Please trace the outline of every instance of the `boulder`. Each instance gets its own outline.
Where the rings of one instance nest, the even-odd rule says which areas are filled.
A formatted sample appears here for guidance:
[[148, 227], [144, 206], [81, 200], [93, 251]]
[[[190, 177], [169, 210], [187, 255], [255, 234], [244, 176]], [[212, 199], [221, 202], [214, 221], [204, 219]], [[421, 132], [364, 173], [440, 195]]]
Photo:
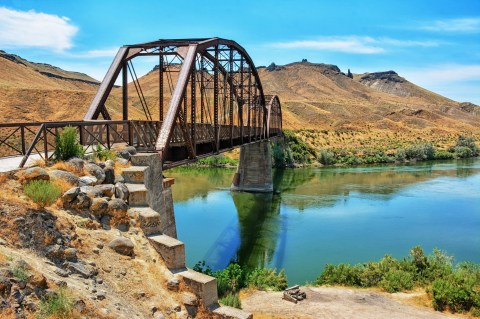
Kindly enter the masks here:
[[103, 182], [103, 184], [113, 184], [115, 181], [115, 177], [114, 168], [112, 167], [106, 166], [104, 169], [105, 178]]
[[40, 167], [30, 167], [32, 168], [27, 168], [24, 172], [22, 176], [23, 182], [27, 183], [34, 180], [50, 180], [50, 176], [46, 170]]
[[95, 186], [84, 186], [80, 187], [80, 192], [82, 192], [93, 198], [99, 197], [103, 197], [103, 190], [98, 188]]
[[107, 167], [114, 168], [115, 162], [112, 160], [107, 160], [106, 159], [105, 164], [106, 169]]
[[128, 238], [124, 237], [117, 237], [110, 242], [108, 246], [113, 250], [118, 253], [123, 255], [132, 256], [134, 252], [134, 245], [132, 241]]
[[94, 198], [93, 200], [92, 198], [92, 203], [90, 208], [92, 212], [96, 217], [100, 218], [104, 215], [105, 215], [108, 209], [108, 202], [106, 199], [102, 198]]
[[91, 186], [96, 185], [98, 181], [97, 178], [93, 176], [87, 175], [88, 176], [83, 176], [79, 178], [78, 183], [79, 186]]
[[102, 168], [96, 164], [92, 163], [87, 163], [85, 166], [85, 170], [90, 174], [96, 177], [97, 179], [97, 184], [101, 184], [105, 179], [105, 174]]
[[124, 159], [128, 161], [131, 157], [131, 155], [128, 151], [124, 150], [120, 150], [116, 152], [119, 157], [120, 158]]
[[129, 153], [131, 154], [129, 155], [135, 155], [137, 152], [136, 148], [132, 146], [128, 146], [123, 149], [123, 150], [128, 152]]
[[129, 191], [127, 187], [124, 183], [116, 183], [115, 186], [115, 197], [122, 200], [127, 201], [129, 197]]
[[78, 184], [79, 178], [75, 175], [72, 173], [66, 171], [60, 170], [54, 170], [49, 173], [50, 177], [50, 179], [55, 180], [63, 180], [73, 185], [77, 185]]
[[101, 197], [113, 197], [114, 195], [114, 185], [112, 184], [100, 184], [102, 185], [98, 185], [94, 186], [94, 190], [95, 188], [96, 192], [100, 192], [102, 194]]
[[126, 216], [127, 216], [128, 205], [127, 205], [125, 201], [121, 199], [116, 198], [111, 200], [108, 203], [108, 215], [112, 217], [122, 218]]
[[77, 258], [77, 250], [74, 248], [68, 248], [64, 250], [64, 258], [69, 261], [75, 261]]
[[70, 203], [74, 201], [77, 197], [80, 192], [80, 188], [78, 187], [73, 187], [65, 192], [62, 197], [64, 204], [65, 206], [65, 203]]
[[115, 174], [115, 177], [114, 184], [119, 183], [124, 183], [125, 180], [124, 179], [122, 175], [120, 174]]
[[84, 160], [83, 160], [79, 158], [72, 158], [68, 160], [67, 163], [75, 168], [76, 171], [81, 172], [84, 168]]
[[128, 160], [124, 158], [118, 157], [115, 161], [121, 164], [125, 165], [129, 163], [129, 161]]
[[91, 199], [86, 193], [80, 192], [75, 201], [75, 208], [80, 209], [89, 209], [91, 205], [92, 201], [92, 197]]

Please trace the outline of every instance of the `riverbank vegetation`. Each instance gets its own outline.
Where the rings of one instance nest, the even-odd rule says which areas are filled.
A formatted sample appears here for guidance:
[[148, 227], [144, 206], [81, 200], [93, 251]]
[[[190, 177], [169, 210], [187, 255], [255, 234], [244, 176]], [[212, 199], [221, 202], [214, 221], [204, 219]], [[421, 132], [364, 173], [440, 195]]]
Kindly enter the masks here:
[[477, 157], [480, 153], [474, 137], [460, 136], [448, 147], [441, 143], [434, 144], [427, 141], [419, 141], [409, 144], [405, 142], [391, 143], [380, 143], [367, 140], [360, 145], [349, 143], [349, 139], [341, 135], [345, 133], [337, 133], [345, 143], [335, 143], [335, 146], [323, 146], [317, 149], [313, 146], [315, 143], [314, 138], [321, 134], [331, 134], [327, 133], [321, 133], [312, 130], [296, 131], [284, 130], [284, 140], [273, 142], [272, 147], [273, 167], [282, 168], [316, 164], [327, 165], [357, 165], [381, 163], [396, 163], [431, 160], [442, 160]]
[[217, 286], [220, 303], [232, 307], [241, 308], [241, 304], [239, 296], [240, 290], [244, 288], [253, 288], [261, 290], [267, 290], [280, 291], [287, 288], [287, 278], [283, 269], [278, 272], [276, 269], [264, 268], [257, 268], [250, 270], [241, 267], [238, 263], [232, 262], [223, 270], [218, 270], [215, 272], [203, 261], [197, 263], [192, 269], [214, 277], [217, 279]]
[[480, 265], [468, 262], [460, 263], [454, 266], [452, 262], [453, 258], [436, 248], [431, 255], [425, 255], [421, 247], [417, 246], [412, 249], [408, 257], [401, 259], [396, 259], [391, 256], [387, 255], [379, 261], [356, 265], [343, 264], [335, 265], [326, 265], [323, 271], [315, 281], [315, 285], [337, 285], [359, 287], [379, 287], [390, 293], [410, 290], [417, 287], [424, 287], [432, 299], [432, 304], [435, 310], [442, 311], [447, 310], [454, 312], [469, 313], [474, 316], [480, 316]]

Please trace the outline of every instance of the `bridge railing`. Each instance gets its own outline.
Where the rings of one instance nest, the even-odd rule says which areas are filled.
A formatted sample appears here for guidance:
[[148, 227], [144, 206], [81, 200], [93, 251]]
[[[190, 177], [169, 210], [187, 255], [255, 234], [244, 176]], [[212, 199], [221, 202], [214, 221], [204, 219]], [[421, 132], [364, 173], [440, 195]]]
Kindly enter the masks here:
[[[46, 162], [53, 159], [55, 147], [56, 136], [66, 127], [72, 127], [76, 129], [79, 137], [79, 143], [84, 146], [86, 152], [92, 152], [95, 146], [100, 145], [104, 148], [110, 149], [114, 144], [121, 143], [134, 146], [141, 151], [155, 151], [155, 145], [162, 123], [158, 121], [120, 120], [105, 120], [101, 121], [76, 121], [17, 123], [0, 124], [0, 157], [17, 156], [23, 156], [20, 167], [24, 166], [30, 155], [36, 154]], [[218, 136], [214, 137], [215, 129], [211, 124], [199, 123], [194, 128], [195, 135], [194, 145], [219, 143], [223, 141], [231, 141], [224, 144], [232, 147], [266, 138], [264, 130], [260, 127], [252, 126], [244, 126], [243, 131], [240, 126], [219, 125]], [[184, 134], [180, 125], [176, 125], [172, 136], [171, 147], [182, 147], [186, 145]], [[281, 135], [281, 129], [275, 128], [270, 128], [270, 137]], [[188, 132], [192, 132], [192, 125], [188, 123], [186, 128]], [[210, 152], [214, 153], [218, 149], [212, 148]]]

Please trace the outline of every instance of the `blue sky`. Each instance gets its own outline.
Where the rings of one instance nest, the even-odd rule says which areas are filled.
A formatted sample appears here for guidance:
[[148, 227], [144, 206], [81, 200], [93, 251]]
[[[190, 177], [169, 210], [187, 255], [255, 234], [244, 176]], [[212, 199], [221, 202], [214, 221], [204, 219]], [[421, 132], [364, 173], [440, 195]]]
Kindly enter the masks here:
[[480, 105], [480, 0], [429, 1], [415, 0], [366, 1], [341, 0], [331, 1], [263, 1], [259, 0], [229, 1], [128, 1], [84, 0], [80, 1], [38, 0], [0, 0], [0, 49], [17, 54], [32, 61], [49, 63], [70, 70], [85, 72], [101, 81], [119, 45], [150, 41], [161, 38], [208, 37], [216, 36], [235, 40], [247, 49], [256, 65], [285, 64], [305, 58], [312, 62], [337, 64], [345, 73], [349, 67], [353, 73], [394, 70], [414, 83], [458, 101], [470, 101]]

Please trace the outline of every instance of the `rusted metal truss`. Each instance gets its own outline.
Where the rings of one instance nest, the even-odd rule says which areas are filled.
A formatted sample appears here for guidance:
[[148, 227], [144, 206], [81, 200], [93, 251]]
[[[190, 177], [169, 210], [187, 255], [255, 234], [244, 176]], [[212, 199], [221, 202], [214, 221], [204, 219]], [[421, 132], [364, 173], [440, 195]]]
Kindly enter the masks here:
[[[189, 39], [163, 40], [133, 45], [127, 45], [120, 48], [84, 118], [85, 121], [97, 120], [101, 114], [106, 121], [111, 119], [105, 104], [118, 77], [122, 72], [123, 120], [128, 120], [130, 104], [128, 94], [129, 74], [140, 100], [140, 104], [147, 121], [157, 121], [159, 129], [154, 144], [150, 137], [144, 136], [144, 145], [154, 146], [147, 150], [159, 152], [166, 168], [196, 160], [197, 158], [219, 153], [244, 144], [251, 143], [281, 135], [281, 106], [277, 96], [265, 96], [258, 74], [252, 60], [245, 50], [234, 41], [217, 38]], [[145, 97], [133, 67], [132, 60], [144, 56], [158, 56], [158, 96], [153, 100]], [[159, 118], [153, 119], [152, 113]]]
[[[282, 117], [280, 101], [278, 96], [265, 96], [256, 68], [246, 51], [234, 41], [216, 38], [204, 39], [161, 40], [135, 45], [127, 45], [120, 48], [86, 114], [83, 121], [70, 122], [0, 123], [0, 156], [24, 155], [21, 167], [32, 153], [38, 153], [46, 162], [52, 157], [56, 135], [66, 126], [75, 127], [79, 134], [79, 141], [87, 150], [99, 144], [108, 149], [115, 143], [124, 143], [135, 146], [142, 151], [158, 152], [162, 158], [164, 168], [169, 168], [204, 157], [220, 153], [245, 144], [252, 143], [282, 135]], [[158, 56], [158, 88], [155, 92], [156, 96], [152, 97], [152, 89], [146, 95], [138, 78], [132, 61], [143, 56]], [[121, 72], [122, 119], [112, 119], [106, 105], [109, 96]], [[144, 114], [143, 118], [129, 119], [129, 113], [134, 107]], [[135, 105], [129, 95], [129, 88], [139, 96]]]

